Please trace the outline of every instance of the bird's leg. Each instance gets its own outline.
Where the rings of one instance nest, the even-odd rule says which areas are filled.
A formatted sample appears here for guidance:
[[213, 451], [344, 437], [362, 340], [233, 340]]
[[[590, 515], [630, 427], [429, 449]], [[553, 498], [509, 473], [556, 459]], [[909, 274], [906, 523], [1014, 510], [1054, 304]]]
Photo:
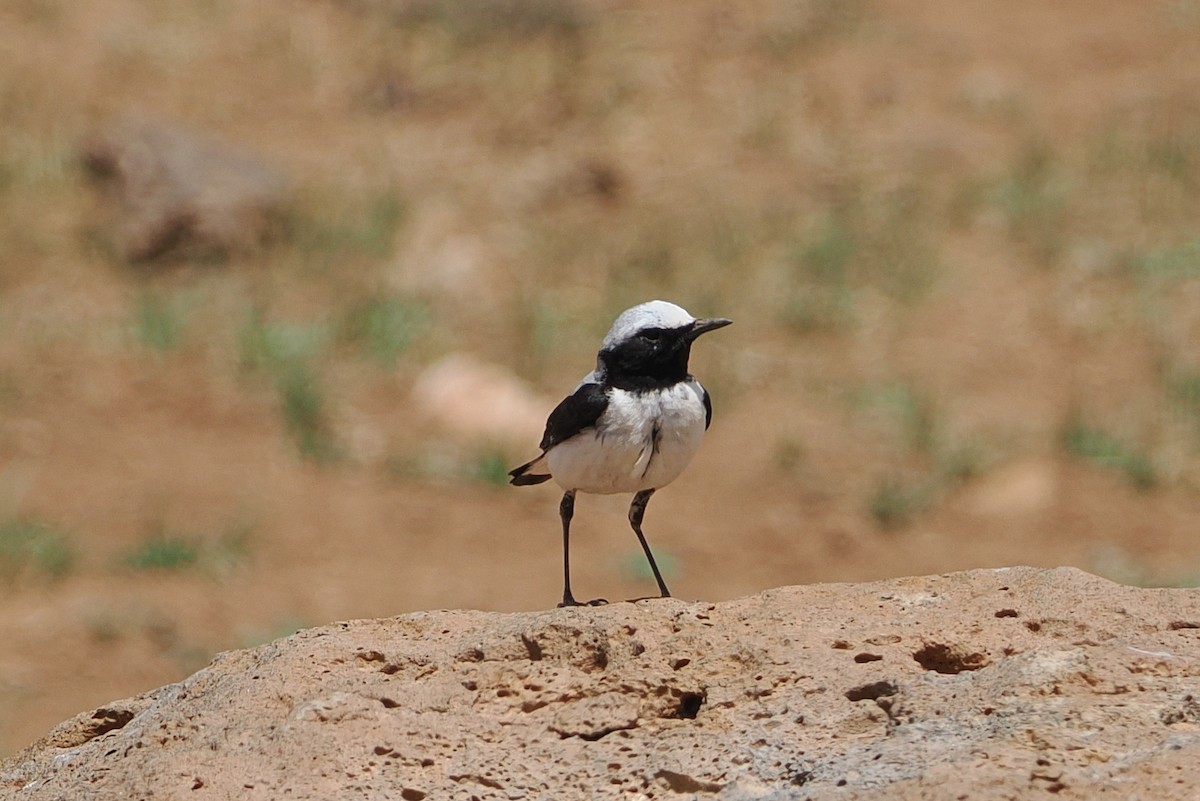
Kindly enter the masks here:
[[569, 546], [569, 529], [574, 510], [575, 490], [566, 491], [560, 503], [560, 515], [562, 519], [563, 537], [564, 583], [563, 599], [557, 607], [590, 606], [606, 605], [608, 601], [601, 598], [582, 603], [575, 600], [570, 587]]
[[577, 606], [580, 604], [573, 597], [570, 587], [569, 546], [569, 535], [570, 523], [573, 515], [575, 494], [574, 490], [568, 490], [564, 494], [560, 503], [560, 515], [562, 522], [563, 544], [564, 580], [563, 600], [558, 607]]
[[629, 510], [629, 521], [642, 546], [660, 590], [662, 597], [671, 597], [660, 572], [650, 548], [642, 532], [641, 525], [648, 501], [656, 490], [652, 488], [640, 491], [634, 497]]

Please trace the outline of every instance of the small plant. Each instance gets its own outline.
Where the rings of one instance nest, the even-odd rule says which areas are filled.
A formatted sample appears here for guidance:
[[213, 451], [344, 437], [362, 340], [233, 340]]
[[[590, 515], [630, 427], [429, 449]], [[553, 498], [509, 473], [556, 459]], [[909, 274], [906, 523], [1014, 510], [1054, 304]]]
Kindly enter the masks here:
[[1100, 465], [1120, 470], [1136, 489], [1144, 491], [1154, 488], [1159, 482], [1158, 472], [1149, 456], [1132, 449], [1100, 428], [1090, 426], [1080, 421], [1074, 421], [1067, 426], [1062, 435], [1063, 445], [1067, 451]]
[[928, 454], [933, 452], [939, 438], [937, 419], [933, 404], [924, 396], [917, 393], [906, 387], [896, 387], [891, 399], [897, 417], [901, 425], [908, 447], [917, 453]]
[[393, 366], [400, 354], [407, 350], [420, 334], [426, 323], [427, 315], [424, 306], [395, 295], [381, 293], [374, 295], [355, 305], [344, 315], [340, 328], [341, 337], [361, 348], [366, 355], [386, 367]]
[[508, 483], [508, 472], [511, 460], [503, 451], [493, 448], [488, 448], [480, 451], [477, 455], [472, 474], [475, 479], [483, 483], [502, 486]]
[[11, 582], [28, 572], [35, 572], [54, 578], [62, 577], [70, 570], [74, 557], [69, 541], [60, 531], [46, 524], [22, 519], [10, 519], [0, 522], [0, 580]]
[[479, 483], [502, 487], [508, 483], [508, 473], [514, 459], [501, 448], [489, 444], [461, 447], [445, 445], [420, 452], [412, 452], [394, 455], [385, 461], [385, 470], [394, 478], [406, 480], [413, 479], [457, 483]]
[[302, 455], [319, 460], [334, 458], [337, 451], [330, 431], [323, 392], [312, 369], [307, 363], [297, 362], [277, 370], [276, 381], [282, 412], [287, 429], [294, 439]]
[[330, 333], [327, 326], [319, 323], [279, 323], [266, 321], [261, 311], [256, 309], [251, 312], [238, 337], [239, 361], [243, 369], [274, 372], [288, 365], [315, 358], [324, 352], [330, 341]]
[[[621, 559], [620, 570], [621, 574], [627, 578], [642, 581], [654, 581], [653, 573], [643, 551], [636, 546], [629, 549]], [[658, 544], [654, 549], [656, 563], [665, 580], [679, 575], [681, 560], [668, 549]]]
[[337, 452], [328, 421], [324, 394], [313, 363], [325, 349], [329, 340], [328, 328], [320, 324], [267, 323], [256, 309], [251, 315], [239, 336], [240, 361], [244, 369], [265, 371], [272, 378], [278, 395], [280, 408], [287, 429], [303, 455], [319, 460], [334, 458]]
[[136, 570], [180, 571], [199, 568], [220, 577], [225, 576], [246, 560], [249, 550], [252, 528], [243, 524], [233, 525], [222, 535], [205, 537], [170, 530], [165, 525], [159, 524], [154, 531], [125, 553], [120, 560], [123, 566]]
[[121, 560], [124, 565], [136, 570], [181, 570], [195, 565], [200, 558], [199, 546], [189, 538], [180, 537], [160, 529], [125, 554]]
[[930, 507], [949, 491], [979, 476], [990, 464], [989, 451], [984, 443], [955, 436], [945, 423], [938, 403], [927, 394], [906, 384], [897, 383], [859, 389], [850, 395], [851, 404], [861, 410], [882, 412], [897, 434], [899, 449], [909, 467], [916, 469], [908, 479], [893, 473], [879, 480], [868, 502], [869, 513], [884, 528], [897, 528], [906, 525], [918, 514]]
[[1134, 264], [1142, 277], [1163, 281], [1174, 279], [1200, 277], [1200, 240], [1193, 240], [1182, 244], [1163, 247], [1142, 255]]
[[909, 484], [894, 476], [888, 476], [879, 482], [869, 502], [869, 510], [873, 518], [884, 528], [893, 529], [905, 526], [919, 513], [929, 506], [931, 493], [928, 487]]
[[908, 450], [915, 453], [930, 454], [937, 448], [940, 434], [935, 406], [926, 396], [904, 384], [890, 384], [875, 388], [865, 388], [854, 391], [851, 396], [851, 403], [863, 409], [881, 408], [892, 418]]

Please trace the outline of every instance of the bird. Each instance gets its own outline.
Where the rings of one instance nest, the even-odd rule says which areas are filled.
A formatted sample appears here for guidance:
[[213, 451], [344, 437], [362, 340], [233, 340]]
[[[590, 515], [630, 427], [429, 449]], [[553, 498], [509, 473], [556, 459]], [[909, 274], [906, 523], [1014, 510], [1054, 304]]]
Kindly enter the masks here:
[[[662, 596], [671, 597], [641, 527], [650, 496], [679, 476], [694, 456], [713, 417], [709, 392], [687, 371], [691, 348], [698, 336], [733, 323], [725, 317], [696, 318], [674, 303], [654, 299], [625, 310], [616, 319], [602, 342], [594, 369], [550, 412], [540, 444], [541, 455], [509, 471], [511, 485], [532, 486], [553, 479], [564, 491], [559, 507], [562, 528], [564, 587], [560, 607], [582, 606], [571, 592], [569, 551], [570, 529], [577, 493], [604, 494], [634, 493], [627, 518], [642, 547]], [[602, 598], [585, 605], [606, 604]]]

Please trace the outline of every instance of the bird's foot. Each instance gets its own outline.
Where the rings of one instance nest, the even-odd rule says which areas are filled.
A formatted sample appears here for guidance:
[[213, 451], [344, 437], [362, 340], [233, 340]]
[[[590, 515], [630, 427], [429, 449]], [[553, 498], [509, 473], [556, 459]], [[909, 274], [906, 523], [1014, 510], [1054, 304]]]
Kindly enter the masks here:
[[588, 606], [597, 606], [608, 605], [608, 600], [601, 598], [594, 599], [584, 602], [579, 602], [575, 600], [573, 596], [567, 595], [563, 599], [558, 605], [558, 608]]

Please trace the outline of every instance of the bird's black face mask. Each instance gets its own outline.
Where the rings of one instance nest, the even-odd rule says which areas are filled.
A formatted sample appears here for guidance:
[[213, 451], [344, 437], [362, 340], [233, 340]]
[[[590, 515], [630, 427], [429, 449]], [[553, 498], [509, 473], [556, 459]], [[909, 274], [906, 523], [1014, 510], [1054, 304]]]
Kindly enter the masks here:
[[693, 330], [691, 326], [677, 329], [648, 328], [600, 353], [599, 359], [609, 383], [618, 388], [636, 391], [646, 391], [670, 386], [686, 379]]

